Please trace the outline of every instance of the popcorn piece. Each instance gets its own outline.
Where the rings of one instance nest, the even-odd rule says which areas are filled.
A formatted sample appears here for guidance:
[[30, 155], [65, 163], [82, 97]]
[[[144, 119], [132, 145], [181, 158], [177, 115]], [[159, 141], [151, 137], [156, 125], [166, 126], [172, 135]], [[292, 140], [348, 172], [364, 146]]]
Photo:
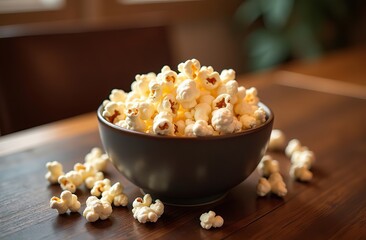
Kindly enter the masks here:
[[163, 112], [163, 111], [171, 113], [174, 117], [177, 113], [179, 108], [179, 105], [173, 94], [168, 94], [163, 98], [161, 103], [159, 104], [158, 108], [158, 112]]
[[82, 177], [82, 180], [85, 181], [85, 179], [89, 177], [94, 176], [96, 172], [95, 171], [94, 167], [91, 164], [87, 163], [83, 164], [79, 163], [76, 163], [74, 166], [74, 170], [80, 173]]
[[177, 136], [183, 136], [185, 131], [185, 127], [186, 127], [185, 121], [181, 120], [177, 121], [174, 125], [175, 125], [174, 127], [175, 129], [174, 134]]
[[146, 125], [144, 121], [140, 118], [139, 105], [139, 103], [134, 103], [130, 105], [129, 105], [125, 114], [126, 114], [126, 116], [125, 120], [122, 120], [116, 123], [116, 125], [120, 126], [126, 129], [131, 130], [142, 132], [144, 132], [146, 129]]
[[148, 102], [142, 102], [138, 104], [139, 114], [140, 112], [140, 118], [143, 120], [150, 120], [153, 115], [155, 112], [155, 108], [153, 104]]
[[50, 203], [50, 207], [57, 210], [59, 214], [63, 214], [67, 212], [67, 210], [70, 210], [72, 212], [77, 212], [80, 208], [81, 205], [79, 201], [78, 202], [78, 197], [70, 192], [66, 190], [62, 192], [60, 198], [59, 198], [55, 196], [51, 198]]
[[299, 140], [295, 139], [291, 139], [293, 140], [290, 140], [285, 150], [285, 154], [289, 157], [291, 158], [292, 154], [297, 151], [301, 151], [303, 147], [302, 146]]
[[106, 167], [109, 160], [109, 158], [107, 154], [103, 154], [102, 150], [101, 149], [96, 147], [97, 148], [93, 148], [90, 153], [88, 153], [85, 157], [85, 163], [87, 163], [91, 165], [95, 170], [96, 171], [104, 171]]
[[256, 126], [256, 122], [257, 122], [255, 118], [252, 116], [247, 114], [240, 116], [240, 122], [242, 123], [243, 129], [250, 129], [255, 127]]
[[216, 98], [214, 97], [213, 96], [209, 94], [203, 94], [205, 95], [200, 94], [202, 95], [198, 98], [198, 102], [201, 103], [206, 103], [211, 106], [213, 101]]
[[258, 108], [258, 109], [254, 111], [254, 116], [256, 120], [256, 125], [260, 125], [266, 121], [266, 115], [265, 111], [261, 108]]
[[91, 190], [91, 195], [98, 197], [105, 191], [109, 190], [111, 187], [111, 181], [109, 179], [105, 178], [106, 179], [96, 181], [92, 189]]
[[262, 177], [261, 177], [258, 182], [257, 187], [257, 195], [262, 196], [262, 197], [268, 194], [271, 190], [271, 186], [269, 182], [266, 178]]
[[193, 79], [194, 80], [197, 76], [198, 72], [200, 68], [200, 62], [196, 59], [191, 59], [193, 60], [188, 60], [184, 63], [180, 63], [178, 66], [178, 71], [186, 75], [189, 79]]
[[118, 89], [113, 89], [111, 92], [111, 94], [109, 96], [110, 101], [113, 102], [125, 102], [126, 98], [127, 98], [127, 94], [122, 90]]
[[149, 83], [149, 87], [150, 93], [149, 98], [152, 103], [156, 103], [159, 102], [163, 95], [163, 87], [160, 83], [152, 81], [152, 82]]
[[286, 144], [286, 138], [284, 134], [281, 130], [277, 129], [273, 129], [271, 133], [269, 142], [268, 147], [269, 150], [281, 150], [285, 148]]
[[220, 78], [223, 83], [229, 82], [227, 81], [231, 80], [235, 80], [235, 74], [236, 74], [234, 70], [232, 69], [225, 69], [221, 71]]
[[212, 109], [215, 110], [223, 108], [228, 108], [231, 112], [233, 109], [232, 99], [230, 95], [225, 93], [223, 94], [219, 94], [221, 95], [217, 96], [215, 100], [213, 100], [212, 105]]
[[153, 132], [158, 135], [174, 135], [175, 130], [175, 126], [172, 122], [173, 120], [172, 115], [168, 112], [160, 112], [159, 114], [155, 116], [153, 124]]
[[313, 176], [312, 172], [305, 166], [301, 166], [293, 164], [290, 169], [290, 176], [303, 182], [308, 182], [312, 180]]
[[252, 105], [257, 105], [259, 103], [259, 99], [257, 95], [257, 89], [254, 87], [252, 87], [246, 90], [246, 95], [244, 99], [246, 102]]
[[260, 178], [258, 182], [257, 189], [257, 193], [259, 196], [263, 196], [267, 195], [270, 191], [280, 197], [284, 197], [287, 193], [287, 189], [282, 177], [279, 172], [274, 172], [276, 173], [271, 174], [268, 180], [265, 178]]
[[98, 220], [99, 219], [104, 220], [108, 218], [112, 212], [112, 208], [110, 203], [106, 201], [102, 200], [100, 200], [96, 197], [95, 196], [91, 196], [87, 199], [86, 203], [87, 207], [85, 209], [83, 213], [84, 218], [85, 217], [88, 222], [94, 222]]
[[194, 135], [197, 136], [212, 136], [214, 132], [214, 130], [206, 121], [202, 120], [197, 120], [193, 125], [192, 130]]
[[132, 205], [133, 207], [132, 211], [133, 213], [134, 218], [138, 220], [141, 223], [152, 222], [156, 222], [160, 216], [164, 213], [164, 207], [163, 203], [159, 200], [157, 199], [154, 204], [152, 204], [152, 200], [151, 195], [148, 194], [144, 195], [143, 199], [139, 197], [135, 199]]
[[278, 172], [279, 172], [279, 165], [277, 160], [271, 159], [273, 158], [269, 155], [265, 155], [260, 162], [257, 168], [263, 177], [268, 177], [272, 174]]
[[210, 211], [206, 213], [203, 213], [200, 217], [200, 223], [201, 227], [208, 230], [212, 227], [217, 228], [222, 226], [224, 222], [223, 218], [215, 213], [214, 211]]
[[237, 99], [238, 87], [239, 87], [237, 81], [235, 80], [229, 80], [226, 84], [221, 86], [218, 90], [218, 95], [225, 94], [227, 94], [231, 96], [231, 104], [235, 104], [236, 103], [238, 98]]
[[115, 123], [125, 118], [124, 109], [124, 104], [121, 102], [110, 102], [108, 103], [107, 103], [102, 114], [102, 116], [110, 122], [113, 123]]
[[81, 185], [83, 183], [83, 179], [81, 173], [77, 171], [71, 171], [63, 175], [61, 175], [58, 179], [58, 181], [60, 185], [63, 190], [67, 190], [73, 193], [75, 192], [77, 187]]
[[92, 189], [96, 181], [102, 180], [104, 179], [104, 175], [103, 172], [98, 172], [96, 173], [95, 174], [95, 175], [87, 177], [84, 181], [85, 185], [88, 189]]
[[220, 109], [213, 111], [212, 116], [211, 122], [214, 129], [219, 132], [225, 134], [229, 133], [233, 133], [236, 127], [236, 123], [234, 122], [234, 118], [233, 114], [229, 109], [225, 108], [220, 108]]
[[163, 92], [170, 92], [174, 89], [174, 85], [178, 77], [176, 72], [172, 70], [171, 70], [169, 66], [164, 66], [161, 70], [161, 72], [157, 77], [161, 83], [163, 87]]
[[306, 166], [306, 168], [310, 169], [315, 160], [315, 156], [314, 153], [306, 148], [302, 148], [303, 150], [294, 152], [291, 157], [291, 163], [296, 165], [299, 166]]
[[213, 70], [212, 68], [202, 67], [199, 72], [198, 75], [198, 79], [203, 87], [208, 90], [211, 90], [216, 89], [219, 85], [221, 81], [219, 73], [214, 71]]
[[138, 74], [135, 76], [135, 80], [131, 85], [131, 87], [132, 91], [138, 93], [139, 96], [148, 96], [150, 91], [149, 88], [149, 83], [151, 80], [155, 80], [156, 76], [154, 73], [149, 73], [147, 74]]
[[177, 95], [176, 96], [176, 100], [181, 104], [183, 108], [188, 109], [193, 108], [197, 103], [196, 99], [200, 96], [200, 92], [196, 85], [194, 81], [190, 79], [186, 79], [178, 86], [176, 91]]
[[50, 183], [54, 184], [58, 182], [58, 178], [62, 175], [64, 175], [63, 168], [62, 164], [57, 161], [52, 161], [54, 162], [50, 162], [46, 163], [46, 168], [47, 166], [48, 171], [45, 176], [45, 177]]
[[211, 111], [211, 106], [207, 103], [200, 103], [195, 106], [194, 118], [196, 121], [201, 120], [206, 121], [206, 123], [209, 119]]
[[127, 206], [128, 202], [128, 198], [123, 192], [123, 187], [121, 183], [118, 182], [108, 189], [109, 190], [103, 191], [101, 200], [103, 200], [107, 201], [115, 206]]

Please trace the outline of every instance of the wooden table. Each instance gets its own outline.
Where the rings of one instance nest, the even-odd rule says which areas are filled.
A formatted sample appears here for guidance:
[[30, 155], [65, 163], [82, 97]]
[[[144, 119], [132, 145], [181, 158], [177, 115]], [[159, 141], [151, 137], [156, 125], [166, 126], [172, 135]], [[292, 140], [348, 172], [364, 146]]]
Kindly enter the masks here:
[[[359, 48], [331, 55], [314, 63], [295, 63], [274, 71], [258, 74], [238, 77], [239, 82], [247, 87], [256, 86], [263, 102], [267, 103], [275, 112], [275, 127], [283, 130], [289, 139], [296, 138], [315, 152], [317, 159], [313, 169], [314, 177], [313, 181], [307, 184], [294, 181], [288, 175], [290, 164], [282, 152], [269, 153], [280, 162], [281, 171], [288, 188], [288, 193], [283, 199], [274, 196], [256, 197], [256, 186], [259, 176], [256, 171], [247, 179], [229, 192], [225, 199], [210, 205], [195, 207], [181, 207], [167, 206], [164, 215], [154, 224], [141, 224], [134, 219], [131, 213], [131, 203], [134, 198], [141, 195], [139, 189], [124, 178], [109, 164], [106, 175], [114, 182], [121, 181], [130, 199], [130, 203], [127, 208], [115, 207], [111, 216], [108, 220], [88, 224], [82, 215], [89, 192], [83, 187], [76, 192], [82, 204], [79, 213], [59, 215], [49, 207], [49, 201], [52, 196], [60, 194], [61, 190], [58, 185], [49, 185], [44, 178], [46, 172], [45, 163], [51, 161], [60, 161], [66, 171], [70, 170], [76, 162], [83, 162], [85, 154], [94, 146], [102, 146], [98, 134], [96, 117], [93, 113], [9, 135], [0, 138], [0, 239], [141, 239], [145, 238], [184, 239], [366, 239], [366, 93], [366, 48]], [[200, 227], [199, 217], [203, 212], [214, 210], [225, 219], [224, 227], [217, 229], [205, 230]]]

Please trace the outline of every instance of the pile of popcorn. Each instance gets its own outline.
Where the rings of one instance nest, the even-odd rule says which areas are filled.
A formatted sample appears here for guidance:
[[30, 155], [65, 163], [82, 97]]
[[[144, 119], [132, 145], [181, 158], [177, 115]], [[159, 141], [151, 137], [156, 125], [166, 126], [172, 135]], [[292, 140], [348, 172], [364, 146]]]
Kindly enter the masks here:
[[[62, 164], [56, 161], [46, 163], [47, 172], [45, 178], [52, 184], [59, 184], [63, 191], [60, 195], [60, 197], [54, 196], [50, 199], [50, 207], [57, 210], [58, 214], [64, 214], [68, 212], [77, 212], [81, 209], [81, 204], [75, 192], [83, 183], [90, 191], [91, 196], [86, 199], [86, 207], [83, 212], [83, 215], [88, 222], [94, 222], [98, 220], [104, 220], [109, 218], [113, 211], [112, 205], [116, 207], [121, 206], [127, 207], [128, 203], [128, 196], [123, 192], [124, 188], [119, 181], [112, 185], [110, 180], [104, 177], [103, 171], [105, 171], [109, 158], [107, 154], [103, 153], [100, 148], [93, 148], [85, 157], [85, 163], [75, 163], [74, 170], [64, 173]], [[137, 197], [132, 204], [132, 213], [134, 218], [141, 223], [151, 222], [155, 222], [161, 217], [164, 212], [164, 204], [157, 198], [153, 204], [152, 198], [150, 194], [146, 194], [142, 197]], [[221, 216], [216, 216], [216, 212], [210, 211], [208, 213], [204, 213], [200, 216], [200, 220], [202, 228], [207, 229], [221, 227], [224, 221]]]
[[198, 60], [192, 59], [178, 65], [178, 72], [173, 71], [169, 66], [164, 66], [158, 74], [152, 73], [136, 75], [135, 80], [131, 85], [131, 90], [128, 94], [122, 90], [116, 89], [112, 90], [108, 100], [103, 101], [104, 108], [102, 115], [108, 121], [125, 129], [157, 135], [184, 136], [192, 137], [220, 135], [234, 133], [253, 128], [262, 124], [266, 121], [266, 112], [258, 105], [259, 101], [256, 88], [252, 87], [248, 89], [239, 85], [235, 78], [235, 71], [231, 69], [225, 69], [220, 74], [211, 67], [202, 66]]
[[[294, 179], [304, 182], [309, 182], [314, 177], [310, 169], [315, 160], [315, 156], [313, 152], [309, 150], [306, 146], [303, 146], [298, 139], [292, 139], [286, 144], [286, 138], [283, 132], [277, 129], [273, 129], [269, 141], [268, 150], [275, 150], [284, 151], [287, 157], [291, 159], [291, 165], [289, 175]], [[260, 162], [257, 168], [261, 176], [257, 185], [257, 194], [260, 196], [264, 196], [271, 192], [280, 197], [287, 195], [287, 190], [286, 185], [280, 173], [279, 163], [269, 155], [265, 155]]]

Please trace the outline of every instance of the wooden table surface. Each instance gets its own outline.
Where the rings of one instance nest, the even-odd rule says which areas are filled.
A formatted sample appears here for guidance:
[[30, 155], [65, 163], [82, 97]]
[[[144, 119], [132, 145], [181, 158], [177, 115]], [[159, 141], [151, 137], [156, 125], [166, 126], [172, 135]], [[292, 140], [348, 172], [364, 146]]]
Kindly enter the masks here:
[[[210, 205], [195, 207], [184, 207], [166, 206], [165, 212], [157, 223], [141, 224], [134, 219], [131, 212], [131, 204], [134, 198], [141, 195], [140, 190], [118, 173], [110, 163], [107, 169], [107, 175], [113, 182], [120, 181], [124, 186], [131, 203], [126, 207], [115, 207], [109, 220], [88, 223], [82, 215], [89, 192], [83, 187], [76, 192], [82, 205], [78, 213], [60, 215], [48, 206], [50, 198], [61, 193], [59, 185], [49, 185], [44, 178], [46, 172], [45, 163], [51, 161], [58, 161], [62, 163], [65, 171], [70, 170], [76, 162], [83, 162], [85, 154], [93, 147], [101, 145], [98, 133], [96, 117], [94, 113], [89, 114], [1, 137], [0, 146], [0, 239], [152, 239], [156, 238], [169, 239], [366, 239], [366, 79], [366, 48], [357, 48], [333, 54], [313, 63], [294, 63], [275, 71], [238, 77], [238, 81], [246, 87], [257, 86], [262, 101], [270, 106], [275, 114], [275, 127], [283, 130], [288, 139], [297, 138], [316, 153], [317, 160], [313, 168], [314, 177], [312, 182], [306, 184], [292, 180], [288, 174], [290, 165], [289, 160], [280, 152], [270, 153], [275, 158], [279, 160], [282, 174], [288, 187], [288, 193], [283, 199], [274, 196], [256, 197], [256, 186], [259, 176], [256, 171], [242, 183], [230, 191], [224, 199]], [[225, 218], [224, 226], [218, 229], [205, 230], [200, 227], [199, 217], [202, 213], [211, 210]]]

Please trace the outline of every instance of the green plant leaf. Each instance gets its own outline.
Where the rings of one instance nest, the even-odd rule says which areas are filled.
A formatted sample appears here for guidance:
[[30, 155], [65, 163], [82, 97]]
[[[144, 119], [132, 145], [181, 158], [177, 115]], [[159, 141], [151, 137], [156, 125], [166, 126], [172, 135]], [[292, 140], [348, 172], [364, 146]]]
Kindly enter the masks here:
[[295, 0], [260, 0], [259, 2], [263, 13], [264, 22], [267, 28], [271, 30], [279, 30], [283, 28], [286, 24], [293, 9], [294, 1]]
[[236, 21], [246, 26], [248, 26], [258, 19], [261, 14], [262, 14], [259, 2], [256, 0], [247, 0], [242, 3], [236, 11], [234, 17]]
[[249, 57], [251, 69], [258, 70], [267, 68], [272, 67], [280, 63], [288, 57], [289, 49], [286, 39], [280, 34], [268, 31], [262, 29], [256, 31], [249, 35], [247, 43], [247, 49]]

